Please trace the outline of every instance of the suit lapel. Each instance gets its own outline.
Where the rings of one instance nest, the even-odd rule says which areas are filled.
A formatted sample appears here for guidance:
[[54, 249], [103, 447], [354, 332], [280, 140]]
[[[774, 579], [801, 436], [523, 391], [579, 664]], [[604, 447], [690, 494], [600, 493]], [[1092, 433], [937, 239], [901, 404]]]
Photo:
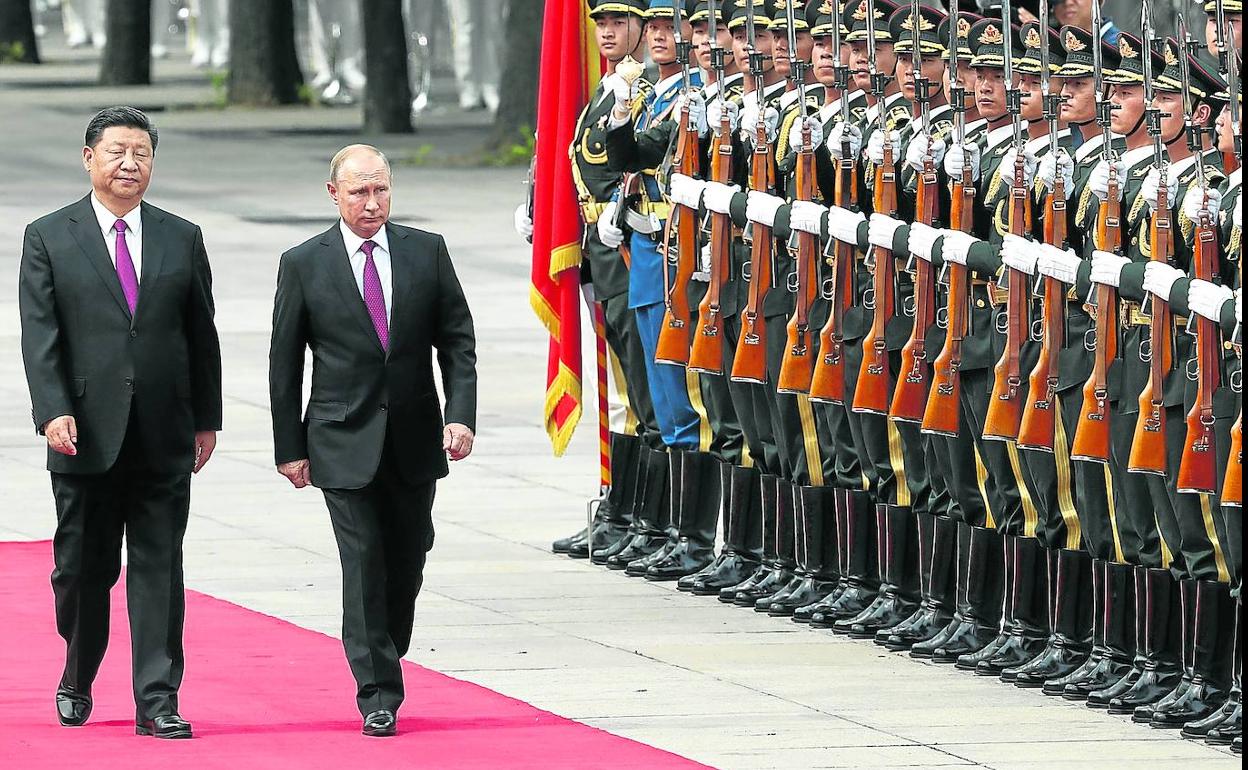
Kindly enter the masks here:
[[165, 240], [162, 236], [164, 216], [144, 202], [141, 211], [143, 235], [142, 236], [142, 261], [139, 291], [135, 314], [136, 318], [145, 305], [144, 298], [149, 292], [154, 290], [161, 271], [165, 255]]
[[415, 274], [415, 255], [411, 254], [407, 238], [407, 232], [394, 227], [387, 222], [386, 228], [391, 260], [391, 284], [390, 343], [389, 350], [393, 351], [406, 336], [406, 330], [402, 320], [407, 315], [406, 311], [413, 295]]
[[380, 353], [382, 349], [377, 334], [355, 280], [347, 253], [344, 240], [337, 224], [322, 236], [323, 258], [326, 264], [326, 272], [348, 311], [360, 325], [363, 332]]
[[71, 222], [70, 231], [73, 237], [122, 311], [129, 317], [130, 313], [117, 274], [110, 256], [88, 195], [80, 201], [69, 216]]

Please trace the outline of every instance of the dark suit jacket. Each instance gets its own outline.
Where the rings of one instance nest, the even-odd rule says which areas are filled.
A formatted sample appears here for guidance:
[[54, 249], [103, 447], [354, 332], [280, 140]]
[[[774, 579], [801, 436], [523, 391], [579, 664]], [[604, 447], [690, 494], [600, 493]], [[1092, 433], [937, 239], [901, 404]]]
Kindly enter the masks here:
[[102, 473], [114, 464], [132, 418], [149, 467], [156, 472], [188, 473], [194, 465], [194, 432], [220, 429], [222, 421], [221, 361], [211, 288], [211, 274], [200, 227], [143, 202], [141, 210], [143, 246], [139, 298], [132, 318], [88, 196], [27, 226], [19, 276], [22, 347], [36, 430], [57, 416], [74, 415], [78, 428], [78, 455], [71, 457], [48, 451], [48, 470], [61, 473]]
[[[383, 351], [353, 275], [338, 223], [331, 229], [282, 255], [278, 272], [270, 355], [270, 387], [276, 463], [309, 458], [313, 485], [324, 488], [356, 489], [367, 485], [376, 474], [388, 433], [398, 466], [408, 483], [422, 484], [448, 475], [448, 467], [442, 443], [443, 417], [434, 383], [433, 348], [442, 372], [446, 422], [462, 423], [475, 431], [477, 377], [474, 330], [470, 312], [442, 236], [390, 223], [386, 225], [392, 264], [392, 302], [389, 353]], [[313, 352], [312, 389], [306, 415], [300, 415], [305, 348]]]

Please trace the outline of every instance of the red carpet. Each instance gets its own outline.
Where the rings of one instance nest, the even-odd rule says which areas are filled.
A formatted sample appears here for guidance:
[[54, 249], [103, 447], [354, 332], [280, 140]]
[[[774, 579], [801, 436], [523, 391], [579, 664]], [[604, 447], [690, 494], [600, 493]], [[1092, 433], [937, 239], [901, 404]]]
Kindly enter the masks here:
[[72, 729], [58, 726], [52, 697], [63, 665], [64, 644], [55, 631], [49, 575], [51, 568], [50, 542], [0, 544], [0, 767], [27, 770], [57, 768], [195, 770], [271, 770], [457, 768], [641, 768], [652, 770], [705, 767], [697, 763], [548, 713], [489, 690], [405, 662], [407, 697], [397, 738], [373, 739], [361, 737], [353, 697], [354, 689], [340, 641], [199, 593], [188, 592], [186, 644], [188, 660], [181, 707], [197, 732], [194, 741], [168, 742], [134, 736], [128, 640], [122, 579], [115, 591], [111, 647], [94, 688], [95, 708], [88, 726]]

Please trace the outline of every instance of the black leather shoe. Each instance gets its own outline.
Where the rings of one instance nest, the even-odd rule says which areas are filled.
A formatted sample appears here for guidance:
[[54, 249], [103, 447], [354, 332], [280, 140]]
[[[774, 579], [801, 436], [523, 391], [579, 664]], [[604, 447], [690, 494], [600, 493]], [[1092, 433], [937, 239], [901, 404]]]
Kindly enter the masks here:
[[65, 689], [59, 689], [56, 694], [56, 704], [59, 722], [62, 726], [75, 727], [84, 725], [88, 720], [92, 712], [93, 704], [91, 696], [69, 691]]
[[397, 717], [393, 711], [383, 709], [371, 712], [365, 718], [363, 723], [362, 734], [369, 737], [390, 737], [396, 735], [397, 729]]
[[191, 724], [175, 714], [154, 717], [152, 720], [137, 722], [136, 727], [136, 735], [151, 736], [161, 739], [192, 739], [192, 729]]

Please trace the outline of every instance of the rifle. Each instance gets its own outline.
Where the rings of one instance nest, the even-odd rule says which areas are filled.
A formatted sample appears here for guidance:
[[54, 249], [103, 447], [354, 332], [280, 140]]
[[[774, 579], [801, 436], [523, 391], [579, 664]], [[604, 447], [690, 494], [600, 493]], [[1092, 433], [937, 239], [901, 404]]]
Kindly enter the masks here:
[[[730, 378], [735, 381], [758, 383], [767, 383], [766, 336], [766, 324], [762, 314], [763, 301], [773, 282], [774, 239], [771, 228], [757, 223], [750, 223], [748, 230], [751, 253], [746, 279], [749, 283], [747, 304], [742, 313], [742, 328], [735, 353]], [[759, 118], [754, 129], [754, 145], [750, 173], [750, 189], [766, 192], [772, 189], [775, 183], [772, 147], [768, 141], [761, 100], [764, 89], [763, 54], [753, 49], [750, 55], [750, 70], [754, 80], [754, 91], [760, 103]], [[746, 22], [752, 26], [747, 32], [752, 44], [754, 32], [752, 28], [753, 12], [752, 7]]]
[[[1227, 73], [1229, 89], [1230, 101], [1234, 104], [1236, 97], [1235, 83], [1231, 83], [1229, 79], [1239, 73], [1231, 73], [1238, 68], [1236, 60], [1238, 53], [1230, 46], [1234, 34], [1226, 19], [1224, 0], [1215, 0], [1215, 43], [1218, 50], [1218, 56], [1221, 72]], [[1241, 153], [1235, 152], [1223, 153], [1223, 171], [1228, 175], [1240, 167]], [[1238, 113], [1238, 105], [1231, 106], [1232, 112]], [[1236, 131], [1236, 141], [1240, 140], [1239, 135]]]
[[[688, 363], [690, 351], [689, 327], [692, 319], [688, 295], [688, 288], [698, 258], [697, 241], [697, 210], [678, 204], [668, 220], [664, 241], [665, 268], [664, 272], [665, 292], [664, 297], [665, 313], [656, 348], [656, 362], [683, 366]], [[698, 128], [690, 119], [689, 99], [692, 94], [689, 65], [691, 43], [683, 38], [680, 21], [678, 16], [673, 24], [677, 55], [682, 67], [683, 90], [686, 98], [680, 113], [673, 165], [680, 174], [692, 177], [698, 173], [700, 146]], [[673, 238], [677, 247], [671, 248]]]
[[[1038, 360], [1029, 377], [1029, 396], [1021, 419], [1017, 443], [1020, 448], [1049, 452], [1054, 452], [1057, 421], [1057, 390], [1059, 382], [1059, 358], [1066, 336], [1066, 288], [1059, 280], [1046, 276], [1043, 280], [1043, 309], [1040, 338], [1041, 348]], [[1064, 181], [1060, 173], [1055, 173], [1054, 183], [1045, 203], [1044, 239], [1047, 244], [1063, 249], [1067, 241], [1067, 204]], [[1060, 149], [1057, 123], [1061, 100], [1060, 95], [1051, 92], [1049, 35], [1046, 30], [1041, 37], [1041, 84], [1044, 119], [1048, 122], [1050, 149], [1056, 163]], [[1048, 19], [1048, 0], [1040, 0], [1040, 19]], [[1094, 50], [1099, 50], [1100, 40], [1096, 39], [1093, 44]]]
[[[1128, 463], [1128, 471], [1163, 476], [1167, 475], [1166, 434], [1164, 395], [1167, 377], [1174, 368], [1173, 314], [1165, 298], [1154, 296], [1148, 299], [1150, 305], [1149, 340], [1140, 350], [1141, 360], [1150, 364], [1150, 373], [1146, 384], [1138, 399], [1139, 412]], [[1153, 106], [1153, 76], [1150, 47], [1143, 58], [1145, 75], [1147, 129], [1153, 138], [1155, 166], [1159, 173], [1158, 201], [1149, 226], [1153, 261], [1169, 263], [1173, 254], [1172, 214], [1169, 208], [1169, 163], [1161, 134], [1161, 113]], [[1143, 19], [1146, 44], [1151, 46], [1155, 38], [1151, 18], [1146, 14]], [[1145, 0], [1145, 9], [1149, 10], [1149, 0]]]
[[[1197, 383], [1197, 394], [1194, 404], [1186, 416], [1186, 436], [1177, 479], [1177, 491], [1181, 493], [1213, 494], [1216, 490], [1217, 465], [1214, 449], [1214, 393], [1220, 385], [1220, 358], [1221, 336], [1217, 322], [1192, 313], [1187, 330], [1195, 336], [1195, 357], [1189, 362], [1187, 377]], [[1194, 153], [1198, 184], [1207, 203], [1209, 185], [1203, 158], [1203, 136], [1206, 129], [1192, 121], [1189, 54], [1196, 43], [1189, 36], [1185, 15], [1178, 15], [1180, 43], [1180, 67], [1185, 106], [1186, 131], [1188, 146]], [[1203, 207], [1195, 227], [1193, 265], [1193, 278], [1216, 283], [1220, 277], [1217, 272], [1218, 250], [1216, 223]]]
[[[965, 265], [945, 263], [940, 281], [948, 285], [947, 332], [945, 343], [933, 364], [933, 377], [921, 428], [924, 433], [957, 437], [960, 431], [960, 406], [962, 347], [970, 328], [970, 297], [969, 270]], [[953, 49], [949, 53], [949, 71], [950, 93], [954, 118], [955, 142], [960, 145], [966, 145], [965, 90], [958, 78], [957, 25], [960, 12], [958, 0], [951, 0], [951, 16]], [[951, 229], [969, 233], [973, 223], [973, 210], [976, 190], [971, 180], [973, 171], [970, 165], [970, 154], [965, 152], [961, 178], [953, 182], [950, 213]]]
[[[1026, 275], [1006, 266], [1003, 275], [1007, 295], [1005, 315], [998, 318], [997, 331], [1005, 335], [1005, 349], [994, 369], [994, 382], [985, 421], [984, 438], [994, 440], [1016, 441], [1021, 425], [1023, 400], [1021, 369], [1022, 346], [1029, 331], [1029, 288]], [[1025, 183], [1024, 144], [1021, 127], [1021, 90], [1015, 81], [1012, 61], [1011, 0], [1004, 0], [1001, 9], [1005, 33], [1004, 64], [1007, 92], [1007, 105], [1013, 124], [1015, 160], [1008, 212], [1008, 228], [1010, 233], [1022, 236], [1030, 230], [1030, 196]]]
[[[722, 374], [724, 355], [723, 343], [724, 335], [723, 319], [720, 310], [720, 301], [723, 288], [730, 278], [731, 262], [731, 222], [728, 215], [712, 212], [710, 216], [711, 224], [710, 247], [710, 279], [708, 289], [699, 305], [698, 321], [688, 358], [688, 368], [693, 371], [712, 374]], [[720, 131], [714, 142], [711, 170], [712, 181], [727, 184], [730, 180], [733, 149], [728, 112], [726, 108], [721, 111]], [[713, 64], [719, 85], [718, 96], [724, 108], [724, 51], [715, 45], [716, 37], [711, 37]], [[715, 35], [715, 8], [711, 5], [710, 34]], [[748, 22], [753, 33], [753, 11], [751, 6]]]
[[[1082, 389], [1082, 403], [1072, 450], [1072, 459], [1108, 464], [1111, 456], [1110, 417], [1108, 390], [1108, 373], [1111, 361], [1117, 357], [1120, 344], [1116, 288], [1107, 284], [1099, 284], [1093, 287], [1088, 303], [1094, 319], [1094, 341], [1085, 341], [1085, 347], [1091, 348], [1094, 356], [1093, 373]], [[1097, 93], [1097, 122], [1102, 131], [1103, 155], [1109, 164], [1108, 195], [1099, 205], [1095, 242], [1100, 250], [1121, 255], [1121, 204], [1118, 193], [1120, 182], [1117, 176], [1118, 153], [1112, 144], [1111, 120], [1114, 107], [1106, 97], [1103, 86]], [[1100, 45], [1093, 47], [1094, 80], [1099, 84], [1103, 79], [1103, 60]], [[1093, 30], [1101, 29], [1101, 9], [1099, 3], [1093, 3]]]
[[[887, 415], [891, 395], [889, 368], [885, 330], [896, 311], [895, 278], [896, 269], [892, 251], [873, 246], [869, 251], [868, 266], [872, 271], [872, 302], [863, 304], [874, 310], [872, 324], [863, 341], [863, 359], [861, 363], [858, 382], [851, 407], [854, 412]], [[875, 5], [873, 0], [867, 0], [868, 60], [872, 94], [877, 108], [876, 129], [885, 132], [883, 163], [875, 170], [873, 201], [875, 211], [886, 212], [897, 211], [896, 173], [892, 143], [887, 134], [887, 123], [884, 117], [886, 84], [891, 78], [877, 69], [875, 51]]]
[[[839, 404], [845, 404], [844, 318], [856, 294], [856, 268], [853, 245], [830, 238], [824, 253], [832, 276], [822, 283], [823, 298], [830, 303], [829, 317], [820, 332], [820, 356], [815, 363], [809, 394], [811, 401]], [[835, 88], [840, 94], [841, 123], [844, 127], [840, 156], [835, 160], [836, 176], [834, 194], [834, 205], [857, 210], [857, 161], [852, 156], [851, 138], [848, 131], [851, 121], [849, 102], [849, 68], [838, 59], [834, 68]], [[841, 6], [839, 2], [832, 2], [832, 15], [834, 50], [841, 50]]]
[[[915, 310], [912, 331], [901, 353], [902, 371], [898, 379], [890, 408], [890, 418], [899, 422], [922, 423], [931, 380], [930, 366], [927, 361], [926, 336], [936, 320], [936, 301], [935, 272], [931, 262], [910, 257], [909, 261], [913, 265]], [[922, 57], [920, 47], [920, 21], [919, 0], [911, 0], [913, 53], [912, 58], [914, 88], [924, 129], [928, 134], [927, 149], [923, 159], [924, 166], [918, 181], [915, 221], [931, 227], [938, 217], [937, 174], [931, 148], [931, 139], [929, 82], [922, 74]], [[956, 17], [952, 22], [953, 49], [956, 57], [957, 39]]]
[[[1233, 344], [1240, 361], [1240, 371], [1230, 378], [1230, 385], [1233, 391], [1240, 394], [1240, 411], [1231, 430], [1231, 444], [1226, 474], [1221, 496], [1221, 505], [1242, 508], [1243, 459], [1242, 454], [1242, 361], [1243, 357], [1242, 342], [1242, 326], [1237, 324], [1233, 334]], [[1238, 95], [1242, 86], [1240, 81], [1237, 54], [1228, 51], [1227, 66], [1228, 93], [1230, 97], [1230, 121], [1234, 138], [1237, 161], [1242, 155], [1241, 117]], [[1243, 284], [1242, 272], [1245, 255], [1241, 236], [1240, 268], [1241, 272], [1240, 284]]]
[[[796, 293], [795, 308], [786, 328], [787, 340], [777, 384], [777, 392], [805, 394], [809, 392], [813, 371], [814, 345], [809, 319], [810, 309], [818, 289], [818, 235], [796, 231], [793, 236], [796, 241], [796, 271], [793, 289]], [[791, 73], [799, 88], [799, 115], [803, 116], [802, 144], [797, 153], [795, 180], [796, 184], [796, 201], [813, 201], [815, 180], [814, 156], [810, 127], [805, 123], [806, 96], [805, 75], [808, 64], [797, 55], [796, 34], [793, 3], [788, 3], [786, 8], [791, 65]]]

